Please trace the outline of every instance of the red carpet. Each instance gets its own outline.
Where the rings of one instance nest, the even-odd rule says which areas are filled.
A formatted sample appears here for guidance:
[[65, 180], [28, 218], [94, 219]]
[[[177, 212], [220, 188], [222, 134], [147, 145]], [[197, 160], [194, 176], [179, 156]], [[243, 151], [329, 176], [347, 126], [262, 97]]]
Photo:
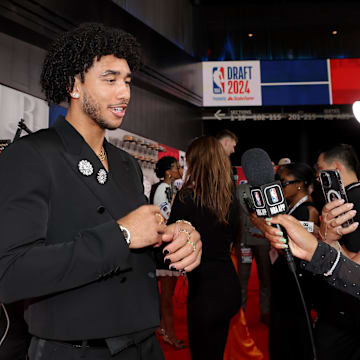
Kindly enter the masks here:
[[[249, 330], [257, 346], [264, 353], [264, 360], [268, 360], [268, 353], [267, 349], [268, 345], [268, 331], [267, 327], [259, 321], [260, 312], [259, 307], [258, 286], [258, 282], [256, 266], [252, 266], [248, 292], [248, 300], [246, 312], [246, 317]], [[174, 318], [176, 337], [187, 342], [186, 307], [187, 284], [185, 278], [179, 278], [175, 292], [174, 301]], [[175, 350], [170, 346], [159, 339], [165, 355], [165, 360], [191, 360], [190, 352], [188, 348], [181, 350]]]

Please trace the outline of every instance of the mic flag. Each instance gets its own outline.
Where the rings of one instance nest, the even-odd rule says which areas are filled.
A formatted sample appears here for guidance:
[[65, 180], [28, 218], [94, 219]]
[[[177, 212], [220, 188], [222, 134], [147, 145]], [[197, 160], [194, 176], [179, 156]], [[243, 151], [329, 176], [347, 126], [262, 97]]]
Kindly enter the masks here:
[[258, 217], [271, 217], [280, 214], [286, 213], [288, 209], [283, 193], [281, 183], [278, 181], [274, 181], [274, 171], [272, 163], [268, 154], [262, 149], [258, 148], [254, 148], [247, 151], [242, 155], [241, 164], [246, 178], [251, 188], [250, 193], [256, 213]]

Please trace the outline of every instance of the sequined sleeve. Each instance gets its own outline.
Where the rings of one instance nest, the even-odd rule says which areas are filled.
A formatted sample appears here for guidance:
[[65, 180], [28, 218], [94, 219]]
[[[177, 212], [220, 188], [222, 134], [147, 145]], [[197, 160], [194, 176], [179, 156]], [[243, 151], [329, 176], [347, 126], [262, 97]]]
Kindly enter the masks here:
[[[336, 288], [356, 297], [360, 299], [360, 266], [348, 258], [341, 254], [339, 261], [331, 276], [323, 276], [323, 279]], [[315, 274], [325, 274], [331, 269], [337, 257], [337, 250], [325, 243], [319, 242], [316, 250], [310, 262], [302, 261], [301, 266], [302, 268]]]

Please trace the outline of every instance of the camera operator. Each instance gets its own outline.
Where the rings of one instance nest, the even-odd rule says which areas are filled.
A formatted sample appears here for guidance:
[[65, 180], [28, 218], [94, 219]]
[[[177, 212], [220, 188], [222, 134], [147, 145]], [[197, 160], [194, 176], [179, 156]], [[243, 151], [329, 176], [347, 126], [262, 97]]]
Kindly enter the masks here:
[[[360, 325], [359, 304], [358, 300], [333, 288], [323, 281], [322, 277], [317, 276], [314, 280], [314, 307], [318, 314], [318, 319], [315, 326], [315, 340], [319, 359], [325, 359], [329, 360], [341, 358], [345, 360], [356, 359], [360, 359]], [[354, 204], [353, 209], [357, 210], [354, 220], [359, 222], [360, 218], [360, 185], [357, 174], [358, 168], [358, 158], [352, 146], [345, 144], [340, 144], [321, 153], [318, 158], [316, 166], [318, 170], [338, 170], [346, 190], [349, 202]], [[342, 250], [351, 258], [355, 256], [360, 250], [360, 229], [357, 230], [342, 237], [340, 242], [342, 246]], [[320, 233], [320, 237], [324, 237], [325, 228]]]

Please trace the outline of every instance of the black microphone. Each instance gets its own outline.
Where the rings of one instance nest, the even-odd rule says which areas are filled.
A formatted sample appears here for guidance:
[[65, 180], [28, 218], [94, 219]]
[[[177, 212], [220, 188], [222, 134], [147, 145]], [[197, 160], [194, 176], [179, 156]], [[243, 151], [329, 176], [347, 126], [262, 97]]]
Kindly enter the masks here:
[[[274, 169], [270, 158], [265, 150], [258, 148], [255, 148], [248, 150], [242, 155], [241, 162], [244, 174], [250, 186], [250, 191], [251, 197], [256, 213], [257, 217], [273, 217], [279, 214], [283, 214], [287, 213], [288, 209], [287, 203], [285, 199], [280, 181], [275, 181], [274, 176]], [[292, 272], [296, 271], [295, 263], [290, 249], [289, 247], [283, 250], [289, 267]], [[281, 226], [277, 224], [272, 226], [274, 226], [283, 232], [283, 236], [288, 242], [287, 231]]]

